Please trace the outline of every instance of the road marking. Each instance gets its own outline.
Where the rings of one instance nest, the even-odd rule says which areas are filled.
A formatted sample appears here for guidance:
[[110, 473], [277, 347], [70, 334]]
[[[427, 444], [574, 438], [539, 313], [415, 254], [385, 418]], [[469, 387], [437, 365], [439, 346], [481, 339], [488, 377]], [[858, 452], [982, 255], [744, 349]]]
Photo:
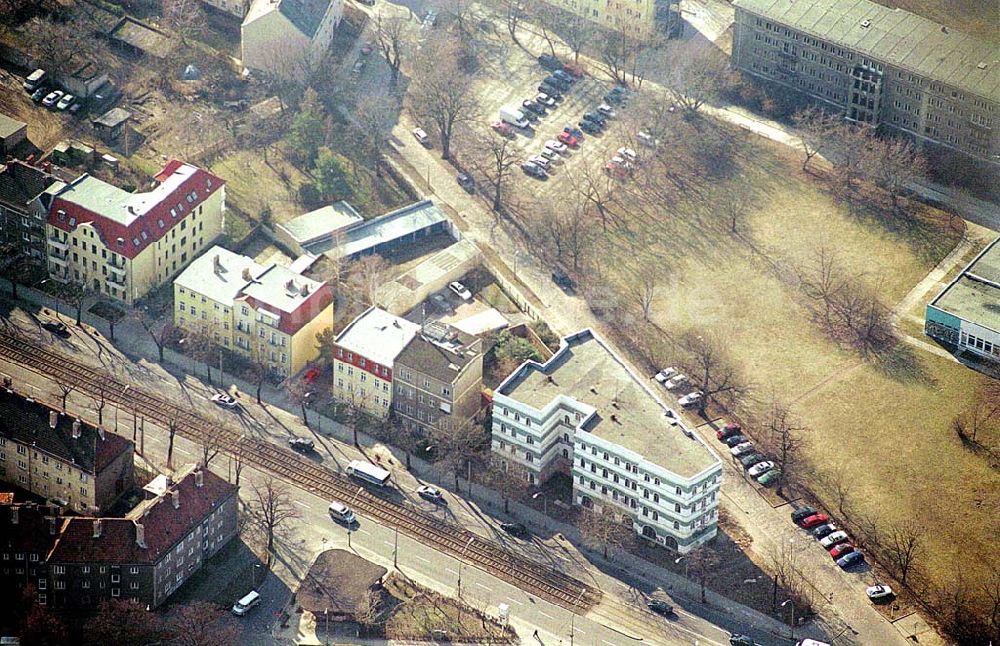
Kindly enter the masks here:
[[293, 503], [307, 509], [310, 507], [305, 503], [294, 499]]
[[629, 585], [616, 580], [615, 583], [627, 589], [628, 589], [632, 588]]
[[586, 632], [579, 628], [575, 628], [575, 626], [573, 630], [574, 634], [579, 634], [584, 635], [587, 633]]
[[539, 610], [538, 613], [539, 614], [549, 619], [554, 620], [555, 618], [543, 611]]
[[384, 544], [391, 547], [395, 547], [394, 543], [392, 542], [387, 541], [383, 541]]
[[520, 605], [524, 605], [523, 602], [515, 599], [509, 599], [510, 602]]
[[355, 530], [366, 535], [371, 535], [371, 532], [362, 528], [358, 528], [360, 529]]
[[414, 553], [415, 558], [416, 558], [423, 561], [427, 563], [431, 563], [432, 562], [428, 559], [419, 555], [415, 554]]
[[602, 639], [602, 642], [605, 644], [609, 644], [609, 646], [615, 646], [617, 645], [613, 643]]
[[492, 591], [492, 588], [481, 583], [477, 581], [475, 584], [476, 585], [488, 591]]
[[446, 570], [447, 571], [457, 575], [459, 573], [453, 569], [449, 568], [445, 568]]

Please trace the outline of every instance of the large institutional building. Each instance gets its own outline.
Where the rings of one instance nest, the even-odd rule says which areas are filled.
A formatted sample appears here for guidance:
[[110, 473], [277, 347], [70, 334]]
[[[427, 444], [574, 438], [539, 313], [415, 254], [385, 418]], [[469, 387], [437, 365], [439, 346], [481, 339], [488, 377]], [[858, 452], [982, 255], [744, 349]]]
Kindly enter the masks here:
[[997, 47], [900, 9], [891, 9], [867, 0], [735, 0], [735, 27], [732, 54], [733, 65], [750, 74], [796, 89], [844, 114], [848, 120], [887, 128], [991, 162], [1000, 162], [1000, 58]]
[[680, 0], [544, 0], [548, 4], [563, 10], [580, 16], [606, 30], [613, 30], [634, 38], [646, 39], [658, 32], [669, 34], [675, 29], [683, 27], [679, 5]]
[[62, 282], [76, 282], [107, 297], [131, 304], [184, 268], [221, 234], [225, 199], [224, 181], [206, 171], [178, 161], [170, 161], [155, 177], [157, 185], [150, 191], [131, 193], [86, 174], [61, 188], [52, 199], [46, 226], [49, 278]]
[[541, 483], [558, 471], [572, 475], [574, 503], [591, 509], [609, 506], [643, 538], [685, 553], [716, 536], [722, 469], [720, 458], [681, 422], [676, 412], [666, 407], [641, 378], [634, 374], [606, 343], [589, 329], [564, 338], [560, 350], [544, 364], [528, 361], [513, 373], [495, 390], [493, 406], [492, 450], [502, 469], [515, 464], [527, 472], [531, 484]]

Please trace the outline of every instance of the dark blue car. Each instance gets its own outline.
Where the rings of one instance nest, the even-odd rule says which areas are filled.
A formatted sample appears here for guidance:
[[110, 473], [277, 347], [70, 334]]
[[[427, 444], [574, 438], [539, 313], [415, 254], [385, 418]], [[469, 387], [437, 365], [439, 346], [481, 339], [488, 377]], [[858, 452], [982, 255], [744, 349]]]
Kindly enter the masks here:
[[862, 564], [865, 560], [863, 553], [856, 551], [849, 553], [842, 557], [836, 560], [837, 565], [846, 570], [856, 565]]

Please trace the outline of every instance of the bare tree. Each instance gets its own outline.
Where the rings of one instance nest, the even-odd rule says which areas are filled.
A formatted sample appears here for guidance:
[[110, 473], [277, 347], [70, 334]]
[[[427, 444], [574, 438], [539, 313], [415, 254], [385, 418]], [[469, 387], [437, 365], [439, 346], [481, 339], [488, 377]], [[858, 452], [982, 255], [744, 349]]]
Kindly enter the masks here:
[[240, 642], [240, 630], [238, 625], [226, 620], [224, 611], [210, 602], [196, 601], [187, 604], [183, 604], [173, 610], [172, 615], [167, 624], [171, 636], [168, 643], [172, 646], [215, 646], [219, 644], [235, 644]]
[[441, 31], [435, 38], [424, 41], [422, 49], [414, 64], [415, 73], [413, 83], [408, 93], [411, 103], [411, 110], [425, 123], [432, 124], [441, 142], [443, 159], [449, 159], [451, 144], [455, 130], [460, 124], [474, 121], [478, 112], [478, 100], [472, 89], [472, 77], [460, 68], [459, 43]]
[[708, 101], [716, 98], [728, 82], [728, 66], [726, 60], [716, 48], [708, 41], [692, 50], [691, 43], [676, 41], [669, 46], [662, 48], [668, 64], [667, 76], [664, 82], [665, 89], [675, 104], [684, 110], [686, 115], [694, 115]]
[[52, 378], [59, 390], [61, 395], [61, 407], [63, 412], [65, 412], [68, 397], [76, 388], [75, 384], [58, 376], [53, 376]]
[[379, 289], [393, 277], [393, 266], [381, 256], [375, 254], [365, 256], [353, 261], [345, 268], [346, 276], [346, 282], [353, 299], [367, 306], [376, 305], [376, 298]]
[[173, 468], [172, 458], [174, 446], [174, 442], [176, 434], [179, 429], [181, 422], [180, 416], [181, 416], [180, 410], [173, 406], [164, 421], [168, 434], [167, 467]]
[[93, 46], [90, 34], [71, 21], [64, 22], [54, 17], [34, 17], [25, 24], [22, 30], [22, 36], [26, 42], [27, 48], [37, 57], [39, 64], [52, 74], [69, 73], [92, 56]]
[[805, 171], [811, 159], [822, 151], [831, 143], [831, 139], [839, 129], [839, 125], [843, 120], [841, 116], [829, 113], [817, 105], [811, 105], [792, 114], [792, 120], [799, 131], [800, 144], [804, 155], [802, 170]]
[[888, 554], [894, 564], [898, 568], [901, 584], [906, 585], [907, 578], [915, 562], [921, 555], [923, 548], [922, 536], [925, 530], [912, 521], [905, 521], [891, 527], [888, 534], [887, 549]]
[[213, 340], [212, 333], [207, 326], [203, 325], [187, 330], [185, 338], [181, 340], [188, 354], [197, 361], [201, 361], [206, 366], [207, 379], [210, 385], [212, 381], [212, 365], [218, 356], [219, 348], [218, 344]]
[[84, 624], [83, 629], [86, 643], [99, 644], [150, 644], [159, 642], [165, 633], [161, 620], [156, 613], [152, 613], [146, 610], [146, 606], [138, 601], [112, 598], [101, 602], [96, 613]]
[[75, 310], [75, 321], [77, 326], [80, 326], [82, 321], [82, 313], [86, 302], [92, 295], [87, 283], [87, 278], [84, 274], [82, 282], [69, 282], [64, 284], [59, 287], [58, 292], [59, 297], [69, 303]]
[[207, 17], [200, 0], [162, 0], [162, 18], [166, 26], [180, 36], [182, 43], [186, 45], [189, 38], [195, 38], [203, 34], [207, 26]]
[[92, 394], [91, 398], [93, 401], [93, 407], [98, 416], [98, 425], [103, 426], [103, 411], [107, 404], [107, 396], [106, 387], [103, 382], [98, 385], [96, 394]]
[[983, 595], [988, 603], [988, 613], [990, 624], [994, 630], [1000, 632], [1000, 567], [994, 566], [988, 578], [982, 583], [981, 588]]
[[801, 433], [805, 430], [792, 415], [788, 407], [775, 399], [771, 403], [767, 421], [767, 443], [773, 454], [779, 473], [776, 485], [777, 496], [783, 496], [783, 488], [789, 476], [789, 472], [795, 463], [801, 444], [800, 439]]
[[704, 416], [709, 399], [723, 397], [730, 403], [737, 403], [749, 392], [750, 388], [739, 368], [738, 364], [729, 356], [724, 339], [708, 331], [690, 331], [681, 336], [681, 344], [687, 355], [685, 363], [689, 373], [695, 379], [702, 396], [699, 402], [699, 413]]
[[708, 581], [716, 571], [720, 562], [719, 555], [706, 546], [703, 546], [684, 556], [690, 561], [689, 568], [697, 579], [700, 585], [700, 597], [702, 603], [706, 603], [706, 586]]
[[269, 568], [274, 548], [274, 540], [276, 531], [289, 522], [300, 517], [297, 507], [293, 503], [288, 487], [283, 483], [268, 475], [261, 483], [251, 483], [253, 495], [251, 504], [267, 540], [268, 564]]
[[391, 93], [383, 91], [362, 95], [352, 113], [351, 125], [354, 137], [368, 165], [374, 168], [376, 177], [383, 177], [384, 155], [396, 112], [396, 99]]
[[523, 466], [513, 462], [508, 462], [506, 468], [502, 468], [494, 459], [483, 473], [483, 480], [485, 484], [499, 493], [502, 499], [504, 513], [509, 513], [509, 503], [510, 499], [516, 499], [528, 491], [529, 487], [528, 472]]
[[489, 436], [483, 428], [470, 421], [464, 421], [450, 426], [435, 426], [430, 429], [430, 439], [437, 461], [454, 473], [454, 486], [458, 490], [460, 474], [471, 480], [472, 468], [487, 463], [490, 446]]
[[873, 182], [889, 193], [894, 211], [898, 211], [899, 207], [898, 199], [910, 186], [926, 177], [928, 168], [927, 158], [918, 151], [910, 141], [899, 137], [887, 138], [872, 137], [868, 154], [864, 162], [869, 176]]
[[540, 244], [539, 248], [543, 253], [552, 252], [552, 261], [567, 265], [574, 273], [580, 272], [593, 249], [596, 236], [592, 219], [587, 212], [586, 203], [577, 200], [572, 204], [553, 204], [550, 209], [544, 210], [529, 209], [531, 213], [542, 214], [532, 219], [529, 230]]
[[517, 30], [520, 23], [527, 13], [526, 8], [525, 0], [503, 0], [503, 5], [505, 10], [506, 24], [508, 32], [514, 43], [520, 44], [517, 35]]
[[619, 197], [622, 191], [618, 183], [612, 178], [588, 164], [572, 178], [574, 190], [588, 211], [593, 210], [600, 221], [603, 231], [608, 231], [609, 224], [616, 226], [624, 226], [626, 219], [626, 211]]
[[382, 594], [380, 590], [369, 590], [359, 602], [354, 612], [354, 620], [361, 625], [366, 635], [379, 622], [382, 606]]
[[838, 465], [833, 471], [828, 473], [824, 478], [826, 486], [835, 497], [838, 511], [841, 518], [849, 520], [851, 516], [850, 502], [852, 477], [842, 465]]
[[497, 133], [491, 131], [484, 135], [474, 135], [473, 140], [468, 148], [475, 151], [472, 161], [473, 166], [483, 175], [493, 191], [492, 208], [495, 213], [502, 213], [506, 191], [511, 182], [512, 169], [518, 163], [519, 149], [514, 141]]
[[302, 380], [289, 378], [286, 382], [285, 389], [292, 401], [299, 405], [304, 425], [309, 426], [307, 407], [313, 393], [309, 385], [304, 383]]
[[178, 330], [170, 320], [157, 321], [155, 317], [143, 308], [135, 308], [133, 311], [135, 317], [150, 336], [157, 348], [158, 354], [159, 362], [164, 362], [164, 349], [168, 342], [176, 336]]
[[205, 425], [201, 432], [199, 440], [201, 447], [201, 466], [207, 469], [211, 461], [226, 447], [226, 443], [229, 439], [229, 435], [226, 430], [224, 421], [217, 416], [213, 415], [210, 420], [211, 423]]
[[755, 207], [753, 199], [753, 188], [750, 182], [740, 177], [734, 177], [722, 186], [722, 193], [717, 204], [720, 215], [724, 217], [729, 225], [730, 232], [736, 235], [741, 224], [745, 223]]
[[779, 586], [795, 594], [800, 590], [804, 579], [798, 559], [799, 554], [794, 548], [792, 543], [783, 540], [773, 547], [767, 555], [773, 579], [772, 598], [772, 608], [776, 605], [777, 591]]
[[604, 560], [608, 559], [609, 554], [624, 546], [626, 542], [632, 535], [631, 527], [625, 524], [610, 504], [606, 504], [598, 510], [584, 510], [580, 517], [579, 527], [585, 543], [589, 547], [602, 549]]
[[581, 52], [584, 47], [595, 40], [597, 36], [597, 29], [593, 22], [584, 16], [576, 12], [564, 12], [563, 34], [564, 42], [572, 51], [575, 63], [579, 64], [579, 57]]
[[251, 453], [252, 449], [249, 442], [245, 436], [241, 436], [234, 447], [232, 449], [231, 456], [233, 467], [234, 485], [239, 488], [242, 470], [245, 466], [247, 456]]
[[630, 271], [631, 276], [627, 281], [626, 290], [633, 301], [637, 303], [645, 320], [649, 322], [652, 304], [659, 294], [661, 281], [664, 275], [659, 271], [649, 271], [650, 265], [640, 261], [639, 265]]
[[392, 16], [385, 16], [380, 11], [375, 17], [374, 32], [376, 41], [382, 54], [390, 68], [392, 85], [397, 85], [401, 64], [407, 45], [406, 38], [408, 31], [406, 18], [398, 15]]

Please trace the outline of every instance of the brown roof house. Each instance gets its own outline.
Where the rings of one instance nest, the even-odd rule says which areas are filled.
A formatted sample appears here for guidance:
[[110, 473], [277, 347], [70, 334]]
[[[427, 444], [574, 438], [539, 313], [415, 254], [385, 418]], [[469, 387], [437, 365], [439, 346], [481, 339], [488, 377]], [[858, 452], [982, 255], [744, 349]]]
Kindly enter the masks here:
[[21, 161], [14, 160], [0, 167], [0, 242], [19, 252], [21, 257], [40, 267], [46, 267], [46, 237], [45, 224], [54, 193], [66, 184], [45, 170], [33, 166]]
[[303, 581], [297, 594], [298, 602], [303, 609], [314, 614], [320, 619], [341, 622], [355, 622], [360, 608], [363, 609], [370, 595], [379, 592], [382, 588], [387, 569], [364, 559], [351, 552], [343, 550], [329, 550], [320, 554]]
[[134, 484], [133, 458], [134, 444], [129, 440], [67, 415], [53, 407], [25, 397], [11, 390], [0, 388], [0, 480], [11, 483], [79, 513], [98, 514], [112, 506], [122, 495], [132, 489]]
[[62, 510], [56, 506], [42, 505], [31, 502], [15, 504], [13, 495], [6, 494], [0, 500], [0, 602], [7, 608], [9, 603], [19, 599], [23, 589], [30, 585], [36, 587], [38, 603], [47, 604], [48, 588], [48, 568], [46, 559], [57, 537], [61, 522], [59, 516]]

